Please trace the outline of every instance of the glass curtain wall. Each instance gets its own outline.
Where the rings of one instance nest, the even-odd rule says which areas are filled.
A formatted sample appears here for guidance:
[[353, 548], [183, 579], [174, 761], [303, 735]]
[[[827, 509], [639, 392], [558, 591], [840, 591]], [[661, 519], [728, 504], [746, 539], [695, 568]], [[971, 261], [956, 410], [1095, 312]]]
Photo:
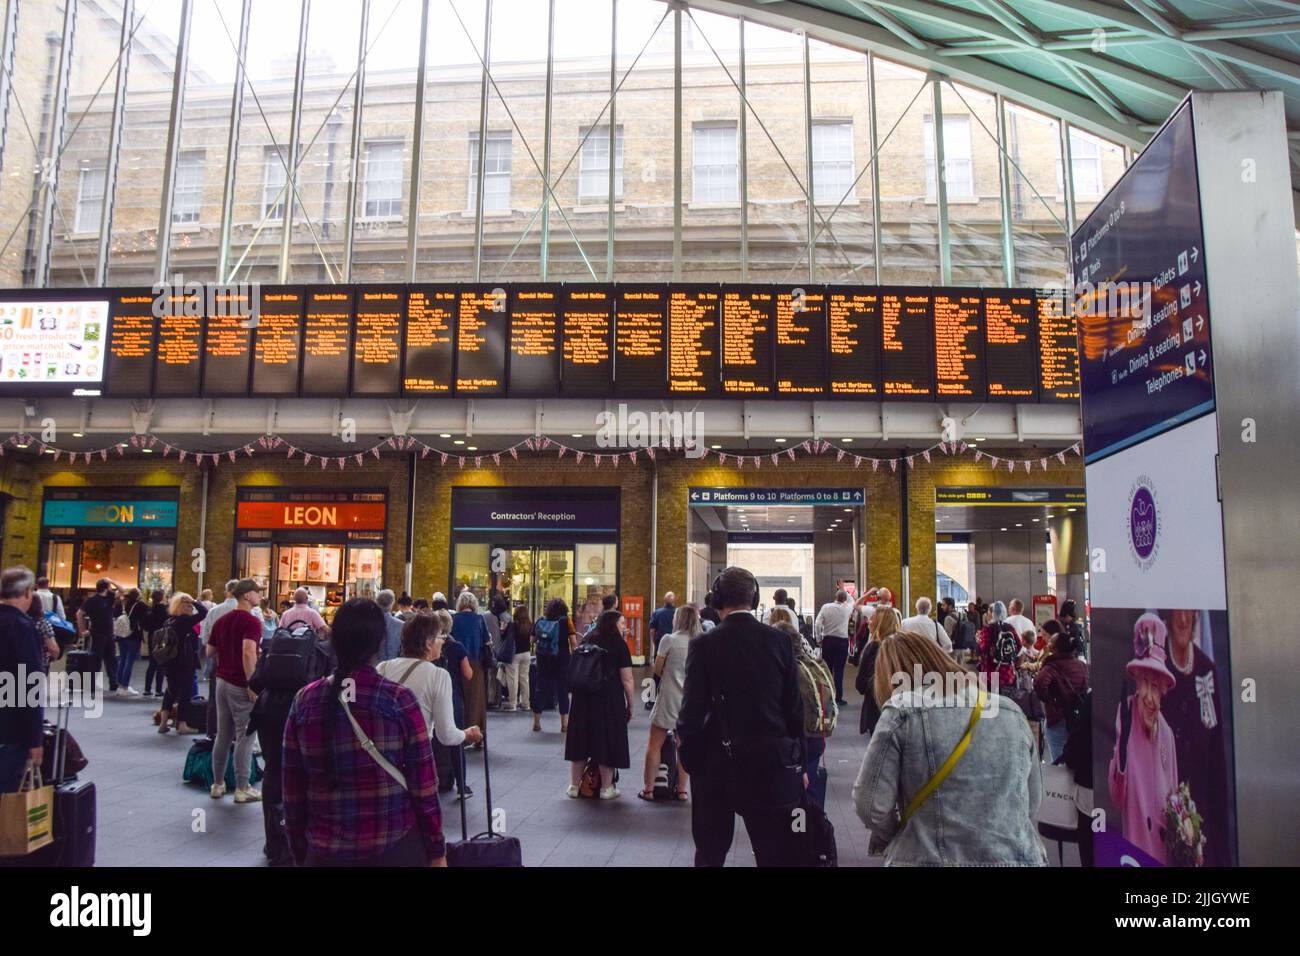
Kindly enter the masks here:
[[[100, 0], [79, 3], [67, 51], [63, 3], [22, 3], [10, 44], [15, 63], [0, 145], [0, 281], [9, 286], [150, 284], [157, 278], [159, 218], [175, 83], [183, 82], [169, 215], [168, 268], [189, 278], [304, 282], [433, 280], [730, 281], [940, 283], [940, 175], [952, 283], [1050, 285], [1067, 281], [1066, 196], [1072, 193], [1074, 222], [1086, 215], [1124, 169], [1125, 149], [1083, 128], [1063, 127], [1059, 117], [1007, 100], [962, 84], [941, 83], [942, 117], [935, 117], [934, 85], [919, 71], [828, 42], [768, 25], [645, 0], [428, 0], [428, 30], [420, 33], [425, 0], [290, 0], [252, 3], [243, 25], [244, 0], [193, 0], [186, 76], [174, 76], [183, 0]], [[300, 109], [294, 107], [303, 6], [308, 9]], [[130, 12], [124, 89], [118, 90], [122, 20]], [[1004, 236], [1000, 128], [1006, 141], [1008, 236]], [[414, 114], [422, 49], [425, 56], [423, 125]], [[116, 176], [110, 154], [118, 92], [122, 97]], [[241, 28], [248, 36], [241, 87], [235, 90]], [[293, 202], [287, 260], [283, 232], [288, 202]], [[674, 128], [675, 93], [681, 95], [681, 127]], [[226, 170], [234, 115], [234, 169]], [[415, 264], [408, 262], [414, 205]], [[487, 122], [479, 123], [486, 74]], [[287, 155], [297, 129], [298, 157]]]

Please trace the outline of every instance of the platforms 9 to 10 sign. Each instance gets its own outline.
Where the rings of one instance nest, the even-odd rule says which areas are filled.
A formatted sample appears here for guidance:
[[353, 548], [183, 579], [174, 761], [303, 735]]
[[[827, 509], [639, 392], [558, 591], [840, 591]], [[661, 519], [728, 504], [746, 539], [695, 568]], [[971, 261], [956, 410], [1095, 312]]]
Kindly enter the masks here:
[[175, 308], [156, 318], [151, 289], [104, 289], [111, 312], [104, 394], [121, 396], [393, 397], [397, 396], [721, 398], [725, 397], [938, 401], [1075, 402], [1079, 393], [1075, 324], [1061, 293], [1019, 289], [767, 285], [515, 283], [280, 286], [252, 287], [257, 298], [256, 320], [236, 314], [187, 315]]

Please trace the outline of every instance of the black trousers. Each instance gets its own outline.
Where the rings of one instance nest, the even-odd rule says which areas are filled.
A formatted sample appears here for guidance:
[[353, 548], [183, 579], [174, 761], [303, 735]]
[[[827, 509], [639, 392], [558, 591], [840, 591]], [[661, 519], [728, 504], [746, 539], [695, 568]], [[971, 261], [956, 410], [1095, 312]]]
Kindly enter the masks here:
[[262, 803], [266, 844], [263, 851], [273, 865], [285, 865], [293, 863], [285, 826], [282, 784], [283, 740], [284, 728], [287, 718], [287, 707], [267, 707], [259, 716], [257, 729], [265, 766], [265, 775], [262, 781]]
[[116, 652], [116, 640], [111, 633], [106, 636], [91, 636], [91, 650], [98, 654], [103, 668], [108, 676], [109, 691], [116, 691], [118, 687], [117, 675], [118, 665], [118, 660]]
[[822, 658], [831, 671], [834, 683], [837, 702], [845, 700], [843, 690], [843, 679], [848, 653], [849, 640], [843, 637], [827, 636], [822, 638]]
[[707, 774], [700, 773], [691, 775], [692, 833], [696, 847], [695, 862], [696, 867], [722, 867], [733, 843], [736, 815], [742, 816], [759, 867], [788, 865], [794, 818], [789, 810], [738, 811], [721, 783], [709, 779]]

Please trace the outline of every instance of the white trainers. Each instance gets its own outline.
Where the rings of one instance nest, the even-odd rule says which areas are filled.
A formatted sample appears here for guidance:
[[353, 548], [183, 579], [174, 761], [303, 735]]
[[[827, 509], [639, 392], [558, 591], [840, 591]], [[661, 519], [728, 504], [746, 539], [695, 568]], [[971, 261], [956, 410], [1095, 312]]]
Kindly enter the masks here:
[[578, 798], [580, 794], [579, 787], [570, 784], [565, 791], [566, 795], [570, 798]]
[[234, 796], [234, 802], [238, 804], [241, 803], [256, 802], [261, 801], [262, 795], [260, 791], [250, 786], [245, 788], [237, 789]]
[[130, 696], [128, 688], [120, 686], [119, 687], [116, 692], [116, 696], [120, 698], [126, 698]]
[[210, 796], [214, 799], [220, 799], [226, 794], [226, 787], [224, 783], [214, 783], [210, 789]]
[[141, 693], [130, 686], [125, 687], [126, 696], [141, 696]]
[[621, 793], [616, 786], [611, 786], [606, 788], [602, 788], [599, 793], [599, 799], [604, 800], [612, 800], [620, 797]]

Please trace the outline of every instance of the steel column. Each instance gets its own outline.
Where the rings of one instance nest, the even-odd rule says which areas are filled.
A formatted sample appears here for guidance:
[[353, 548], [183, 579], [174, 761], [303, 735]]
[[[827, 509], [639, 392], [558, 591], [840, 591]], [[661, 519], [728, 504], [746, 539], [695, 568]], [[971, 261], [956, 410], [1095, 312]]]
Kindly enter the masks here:
[[881, 284], [882, 241], [879, 163], [877, 92], [875, 69], [875, 54], [869, 50], [867, 54], [871, 163], [872, 215], [874, 273], [875, 284]]
[[33, 286], [40, 288], [48, 286], [55, 205], [59, 168], [64, 145], [64, 136], [69, 79], [73, 60], [73, 45], [77, 7], [77, 0], [67, 0], [64, 13], [55, 95], [51, 111], [51, 132], [46, 156], [41, 161], [46, 165], [40, 176], [44, 189], [41, 199], [41, 217]]
[[738, 134], [738, 165], [740, 210], [741, 282], [747, 282], [749, 270], [748, 174], [747, 149], [747, 119], [748, 111], [746, 95], [747, 84], [746, 75], [745, 32], [746, 19], [740, 16], [738, 20], [739, 40], [739, 90], [740, 96]]
[[[542, 174], [543, 188], [539, 258], [540, 279], [544, 281], [548, 278], [549, 254], [551, 191], [550, 171], [551, 167], [552, 109], [554, 70], [554, 38], [555, 0], [548, 0], [548, 23], [544, 102], [544, 132]], [[612, 154], [609, 161], [613, 164]]]
[[411, 159], [411, 171], [408, 201], [408, 225], [406, 259], [406, 281], [414, 281], [416, 275], [419, 223], [418, 216], [422, 177], [422, 166], [427, 75], [428, 27], [430, 0], [422, 0], [418, 72], [416, 80], [415, 106]]
[[489, 73], [491, 59], [490, 43], [492, 20], [492, 0], [486, 0], [484, 34], [482, 57], [483, 66], [481, 83], [478, 140], [475, 201], [474, 270], [474, 281], [482, 281], [482, 250], [484, 235], [484, 207], [485, 157], [487, 130]]
[[19, 0], [9, 0], [6, 7], [3, 25], [3, 32], [0, 36], [0, 169], [3, 166], [11, 85], [10, 78], [12, 74], [16, 49]]
[[1001, 94], [995, 94], [995, 102], [998, 144], [999, 148], [999, 178], [1000, 184], [1004, 281], [1007, 286], [1015, 286], [1016, 273], [1014, 240], [1011, 205], [1011, 181], [1007, 150], [1005, 103]]
[[807, 247], [809, 278], [810, 283], [816, 283], [815, 262], [816, 226], [815, 193], [813, 167], [812, 142], [811, 81], [810, 70], [810, 41], [806, 29], [803, 33], [803, 100], [804, 110], [807, 190], [806, 194], [807, 208]]
[[[1061, 142], [1062, 172], [1067, 237], [1072, 237], [1076, 228], [1072, 160], [1072, 153], [1069, 134], [1070, 126], [1064, 118], [1058, 118]], [[1073, 257], [1072, 253], [1067, 256], [1067, 264], [1073, 277]], [[1067, 242], [1067, 251], [1073, 243]]]
[[177, 158], [178, 154], [188, 65], [190, 30], [192, 20], [193, 0], [183, 0], [176, 57], [174, 67], [170, 117], [164, 157], [164, 168], [157, 236], [157, 281], [166, 283], [169, 265], [170, 245]]
[[936, 79], [932, 81], [933, 107], [932, 130], [934, 141], [936, 195], [937, 199], [940, 284], [949, 285], [952, 280], [951, 256], [946, 184], [946, 176], [941, 85], [940, 80]]
[[674, 200], [673, 223], [672, 276], [673, 281], [680, 281], [682, 272], [683, 185], [682, 176], [682, 162], [683, 158], [682, 137], [683, 106], [682, 99], [682, 9], [678, 5], [674, 10], [674, 147]]
[[609, 153], [607, 223], [606, 273], [605, 280], [611, 283], [614, 279], [615, 259], [614, 255], [615, 243], [616, 176], [615, 169], [617, 138], [616, 111], [617, 77], [617, 0], [610, 0], [611, 6], [610, 94], [609, 107]]
[[290, 258], [293, 228], [293, 212], [297, 194], [298, 151], [300, 143], [301, 112], [305, 81], [306, 50], [311, 0], [302, 0], [293, 96], [291, 111], [290, 139], [287, 154], [284, 158], [286, 179], [282, 194], [284, 198], [280, 259], [277, 279], [281, 283], [288, 283], [290, 276]]
[[370, 6], [370, 0], [362, 0], [354, 94], [350, 152], [347, 177], [347, 207], [345, 215], [342, 282], [350, 282], [354, 250], [357, 197], [357, 186], [363, 127], [365, 74]]
[[94, 284], [100, 287], [107, 286], [107, 273], [111, 242], [111, 238], [124, 118], [124, 111], [129, 73], [129, 64], [135, 15], [135, 0], [124, 0], [123, 5], [120, 44], [111, 121], [98, 247]]
[[229, 260], [240, 129], [242, 117], [245, 76], [245, 65], [251, 16], [251, 0], [243, 0], [236, 54], [235, 73], [228, 133], [224, 177], [217, 274], [218, 282], [225, 283], [234, 277], [227, 275]]

